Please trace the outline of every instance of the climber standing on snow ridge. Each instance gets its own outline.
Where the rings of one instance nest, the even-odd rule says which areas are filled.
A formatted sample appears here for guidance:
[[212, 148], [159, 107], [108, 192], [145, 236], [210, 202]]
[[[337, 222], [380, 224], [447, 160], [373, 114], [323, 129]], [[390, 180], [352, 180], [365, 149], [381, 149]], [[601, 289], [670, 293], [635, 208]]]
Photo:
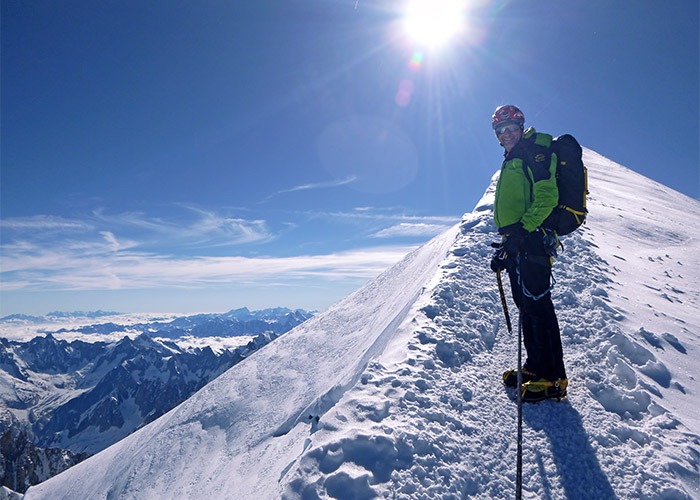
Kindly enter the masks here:
[[[496, 190], [494, 208], [494, 221], [503, 239], [491, 262], [491, 269], [495, 272], [507, 270], [515, 303], [520, 311], [522, 332], [527, 358], [522, 368], [522, 401], [535, 402], [550, 398], [560, 399], [565, 396], [568, 383], [565, 371], [559, 326], [551, 297], [551, 267], [558, 242], [556, 232], [540, 227], [558, 202], [556, 175], [557, 157], [551, 150], [552, 136], [536, 132], [532, 127], [524, 130], [525, 117], [521, 110], [511, 104], [497, 108], [492, 118], [492, 125], [499, 143], [506, 149]], [[517, 368], [504, 373], [503, 378], [506, 387], [517, 387]]]

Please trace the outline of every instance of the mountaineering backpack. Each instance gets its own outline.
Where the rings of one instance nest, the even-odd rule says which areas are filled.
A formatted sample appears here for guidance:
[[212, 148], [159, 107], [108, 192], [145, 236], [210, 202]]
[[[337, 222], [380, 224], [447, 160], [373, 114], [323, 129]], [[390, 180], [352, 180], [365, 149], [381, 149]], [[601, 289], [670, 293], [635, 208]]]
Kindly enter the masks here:
[[550, 147], [557, 156], [558, 160], [556, 171], [556, 179], [559, 196], [558, 204], [544, 222], [542, 226], [556, 231], [559, 236], [567, 235], [575, 230], [584, 223], [588, 212], [586, 205], [586, 197], [588, 193], [587, 180], [587, 170], [582, 161], [582, 148], [573, 136], [566, 134], [553, 140]]

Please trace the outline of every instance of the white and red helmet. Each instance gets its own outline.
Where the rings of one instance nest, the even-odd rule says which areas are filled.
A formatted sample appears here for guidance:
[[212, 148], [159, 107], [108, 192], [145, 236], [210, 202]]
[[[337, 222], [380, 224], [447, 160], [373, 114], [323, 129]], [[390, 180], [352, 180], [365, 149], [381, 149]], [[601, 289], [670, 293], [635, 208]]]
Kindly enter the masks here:
[[517, 107], [513, 105], [503, 105], [496, 109], [492, 117], [492, 128], [495, 129], [502, 125], [510, 123], [516, 123], [523, 127], [525, 122], [525, 118], [523, 112]]

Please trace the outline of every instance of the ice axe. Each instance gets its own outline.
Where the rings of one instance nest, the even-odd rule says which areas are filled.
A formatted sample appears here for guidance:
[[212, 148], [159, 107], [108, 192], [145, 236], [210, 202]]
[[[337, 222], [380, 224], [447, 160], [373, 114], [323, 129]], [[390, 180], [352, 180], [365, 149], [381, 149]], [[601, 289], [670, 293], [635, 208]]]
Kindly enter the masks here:
[[501, 276], [501, 272], [500, 268], [497, 272], [497, 279], [500, 296], [505, 317], [506, 321], [507, 328], [510, 335], [512, 335], [512, 327], [507, 305]]
[[[509, 334], [512, 335], [512, 326], [509, 314], [505, 295], [501, 275], [502, 268], [494, 268], [492, 263], [492, 269], [496, 271], [497, 279], [498, 286], [503, 309]], [[495, 259], [501, 261], [505, 261], [506, 256], [502, 244], [498, 243], [492, 243], [491, 246], [497, 249]]]

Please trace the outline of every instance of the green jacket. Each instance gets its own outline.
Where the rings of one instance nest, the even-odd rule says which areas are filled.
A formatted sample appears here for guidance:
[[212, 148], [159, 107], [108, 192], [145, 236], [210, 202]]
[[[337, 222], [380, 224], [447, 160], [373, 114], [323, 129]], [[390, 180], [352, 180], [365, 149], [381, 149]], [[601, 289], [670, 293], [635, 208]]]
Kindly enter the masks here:
[[494, 208], [494, 221], [501, 234], [508, 234], [507, 226], [521, 222], [526, 231], [532, 232], [540, 226], [558, 203], [558, 190], [556, 182], [557, 157], [551, 150], [552, 135], [537, 133], [534, 128], [528, 128], [516, 146], [505, 156], [496, 190]]

